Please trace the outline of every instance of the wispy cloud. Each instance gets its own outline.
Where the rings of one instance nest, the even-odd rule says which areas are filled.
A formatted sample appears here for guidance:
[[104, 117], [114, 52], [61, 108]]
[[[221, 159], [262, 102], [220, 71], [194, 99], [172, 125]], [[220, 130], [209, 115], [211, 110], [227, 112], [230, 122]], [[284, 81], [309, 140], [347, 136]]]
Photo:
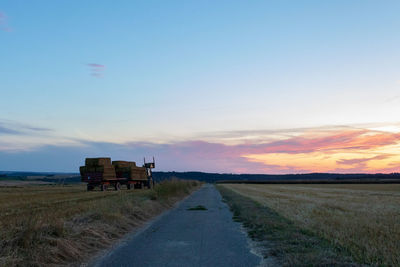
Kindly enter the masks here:
[[[309, 133], [287, 139], [268, 143], [251, 149], [244, 156], [250, 161], [281, 166], [274, 171], [286, 173], [288, 168], [296, 170], [300, 170], [308, 172], [390, 172], [397, 168], [389, 165], [394, 162], [400, 162], [400, 154], [393, 152], [398, 151], [400, 144], [400, 133], [377, 131], [366, 129], [348, 129], [333, 132], [313, 134]], [[400, 166], [399, 164], [396, 171], [400, 171]]]
[[106, 66], [101, 64], [95, 63], [90, 63], [86, 65], [90, 68], [90, 74], [95, 77], [102, 77]]
[[[157, 156], [159, 170], [167, 170], [188, 171], [193, 170], [213, 172], [238, 173], [293, 173], [316, 172], [387, 172], [400, 171], [400, 133], [381, 131], [366, 128], [348, 127], [318, 127], [314, 128], [292, 129], [288, 133], [271, 131], [271, 136], [266, 135], [269, 131], [248, 132], [243, 131], [242, 136], [248, 135], [255, 136], [259, 134], [264, 137], [236, 144], [228, 144], [221, 141], [190, 140], [165, 143], [137, 142], [116, 143], [108, 142], [96, 142], [85, 140], [75, 140], [63, 145], [45, 145], [28, 152], [33, 156], [60, 158], [60, 165], [64, 164], [63, 154], [67, 152], [76, 155], [75, 162], [91, 156], [110, 156], [116, 159], [138, 160], [145, 156]], [[17, 129], [8, 127], [6, 131], [13, 130], [17, 131]], [[370, 126], [384, 126], [371, 124]], [[224, 136], [231, 136], [228, 132]], [[277, 137], [281, 140], [272, 140]], [[230, 134], [236, 136], [237, 132]], [[222, 140], [227, 140], [223, 136]]]
[[105, 68], [105, 65], [98, 64], [94, 63], [89, 63], [88, 66], [95, 68]]
[[395, 95], [397, 96], [393, 96], [389, 98], [388, 98], [383, 102], [387, 103], [395, 103], [400, 102], [400, 95]]
[[0, 134], [15, 135], [22, 135], [27, 134], [25, 135], [30, 135], [34, 133], [38, 133], [49, 132], [53, 130], [49, 128], [40, 127], [36, 127], [31, 125], [25, 124], [20, 123], [12, 121], [0, 121]]
[[13, 30], [8, 24], [8, 18], [5, 13], [4, 13], [0, 11], [0, 30], [7, 32], [11, 32]]
[[372, 157], [362, 158], [343, 159], [338, 160], [337, 163], [339, 164], [348, 165], [352, 166], [365, 167], [365, 163], [369, 161], [377, 160], [381, 160], [386, 159], [392, 156], [395, 156], [392, 154], [387, 154], [385, 155], [380, 155]]
[[12, 135], [22, 134], [22, 132], [8, 127], [6, 126], [1, 125], [1, 122], [0, 125], [0, 135], [3, 134], [14, 134]]
[[344, 131], [340, 131], [336, 133], [330, 133], [321, 137], [308, 134], [290, 138], [286, 140], [273, 142], [263, 145], [262, 148], [257, 147], [251, 152], [281, 153], [305, 153], [318, 151], [347, 150], [355, 149], [360, 150], [365, 150], [397, 143], [400, 139], [400, 134], [394, 133], [377, 133], [367, 130], [348, 130]]

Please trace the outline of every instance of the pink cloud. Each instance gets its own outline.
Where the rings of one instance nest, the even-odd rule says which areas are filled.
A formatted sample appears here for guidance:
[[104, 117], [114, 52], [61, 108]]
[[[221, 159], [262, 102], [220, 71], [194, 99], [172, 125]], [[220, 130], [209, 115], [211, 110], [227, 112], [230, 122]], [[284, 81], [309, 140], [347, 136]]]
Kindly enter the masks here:
[[[335, 155], [335, 150], [346, 151], [354, 148], [350, 151], [353, 155], [363, 151], [362, 153], [368, 155], [368, 149], [395, 143], [396, 139], [399, 142], [398, 135], [394, 134], [378, 133], [376, 137], [366, 136], [362, 136], [371, 132], [363, 131], [352, 131], [348, 133], [334, 133], [328, 136], [312, 139], [308, 137], [294, 137], [287, 140], [272, 142], [264, 144], [251, 144], [229, 145], [199, 141], [180, 142], [162, 145], [162, 150], [157, 144], [154, 153], [160, 155], [160, 150], [165, 158], [171, 159], [171, 164], [179, 162], [189, 170], [198, 170], [216, 172], [251, 173], [273, 173], [277, 174], [294, 173], [321, 172], [322, 168], [318, 168], [318, 163], [314, 164], [312, 169], [308, 166], [304, 166], [292, 165], [289, 159], [281, 164], [267, 164], [269, 162], [255, 161], [243, 156], [250, 154], [267, 154], [274, 153], [278, 158], [280, 153], [285, 154], [302, 154], [306, 157], [309, 152], [310, 156], [310, 161], [312, 161], [314, 152], [326, 154], [325, 159], [328, 159]], [[363, 158], [345, 159], [336, 160], [336, 168], [329, 169], [332, 172], [351, 173], [368, 172], [376, 172], [367, 168], [367, 161], [390, 159], [391, 154], [383, 154], [376, 156]], [[400, 166], [394, 166], [387, 169], [379, 169], [380, 172], [391, 172], [394, 170], [400, 171]], [[339, 165], [345, 165], [344, 169]], [[372, 141], [368, 145], [367, 141]], [[132, 145], [137, 147], [137, 143]]]
[[8, 32], [12, 32], [14, 30], [10, 27], [2, 27], [1, 29], [4, 31]]
[[[189, 165], [197, 165], [197, 168], [209, 168], [218, 171], [244, 173], [291, 173], [320, 172], [317, 162], [311, 170], [309, 166], [291, 166], [290, 160], [281, 164], [270, 164], [263, 162], [251, 160], [243, 156], [251, 154], [277, 154], [276, 157], [280, 154], [301, 154], [305, 157], [310, 153], [310, 162], [313, 158], [312, 153], [321, 153], [324, 159], [334, 158], [337, 157], [336, 153], [346, 153], [368, 155], [368, 150], [395, 144], [400, 142], [400, 135], [395, 133], [377, 132], [366, 130], [344, 130], [342, 129], [335, 132], [325, 133], [321, 136], [312, 136], [308, 134], [289, 138], [289, 139], [265, 143], [229, 145], [199, 141], [182, 142], [168, 145], [169, 153], [175, 158], [179, 158], [184, 159]], [[393, 155], [388, 153], [376, 156], [336, 160], [337, 167], [330, 170], [333, 172], [375, 172], [366, 166], [368, 161], [390, 160]], [[386, 172], [395, 170], [400, 171], [400, 166], [394, 166], [378, 170], [382, 172]], [[347, 165], [344, 169], [340, 165]]]
[[377, 156], [368, 158], [362, 158], [346, 159], [342, 159], [337, 161], [338, 164], [351, 165], [363, 164], [369, 161], [374, 160], [378, 160], [385, 159], [391, 156], [392, 155], [381, 155]]
[[[196, 140], [183, 142], [164, 143], [164, 144], [144, 142], [130, 142], [122, 144], [73, 140], [82, 144], [76, 147], [63, 147], [64, 151], [60, 151], [60, 157], [73, 151], [81, 158], [92, 156], [108, 155], [116, 159], [139, 159], [145, 156], [156, 156], [158, 170], [174, 171], [197, 171], [231, 173], [264, 173], [275, 174], [321, 172], [357, 173], [364, 172], [400, 172], [400, 157], [393, 152], [394, 147], [385, 147], [400, 143], [399, 134], [366, 130], [347, 129], [328, 130], [324, 132], [307, 130], [302, 134], [290, 137], [285, 140], [259, 142], [231, 145], [224, 144], [220, 141], [216, 142], [209, 142]], [[6, 134], [18, 133], [3, 129]], [[249, 154], [259, 156], [259, 161], [254, 157], [248, 157]], [[52, 150], [48, 150], [51, 156]]]
[[86, 65], [90, 66], [88, 67], [99, 68], [105, 68], [105, 65], [93, 63], [90, 63]]
[[106, 67], [105, 65], [94, 63], [90, 63], [86, 65], [89, 67], [90, 67], [90, 71], [91, 71], [90, 75], [94, 77], [98, 77], [98, 78], [103, 76], [103, 72]]
[[306, 153], [318, 151], [351, 150], [351, 149], [366, 150], [377, 147], [394, 144], [400, 141], [400, 134], [390, 133], [374, 132], [366, 130], [343, 130], [337, 133], [329, 134], [318, 137], [309, 136], [305, 135], [293, 137], [285, 140], [275, 141], [260, 145], [242, 145], [243, 148], [247, 148], [250, 153]]
[[8, 19], [6, 15], [0, 11], [0, 30], [8, 32], [12, 32], [13, 29], [9, 26], [8, 25], [7, 19], [8, 21]]

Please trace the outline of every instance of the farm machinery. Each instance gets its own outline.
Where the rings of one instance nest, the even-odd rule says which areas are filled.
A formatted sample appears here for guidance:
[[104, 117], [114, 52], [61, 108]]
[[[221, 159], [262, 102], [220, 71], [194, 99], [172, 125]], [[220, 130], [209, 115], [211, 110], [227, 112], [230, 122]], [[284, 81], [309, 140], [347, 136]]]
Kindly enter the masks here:
[[85, 166], [80, 166], [81, 181], [87, 183], [87, 190], [91, 191], [96, 187], [100, 187], [100, 191], [106, 191], [109, 187], [113, 187], [116, 190], [120, 190], [122, 186], [126, 186], [127, 189], [138, 189], [151, 188], [155, 185], [152, 176], [152, 169], [155, 168], [155, 162], [153, 157], [153, 162], [146, 162], [144, 158], [144, 163], [142, 167], [138, 167], [135, 162], [125, 161], [111, 161], [111, 158], [85, 158]]

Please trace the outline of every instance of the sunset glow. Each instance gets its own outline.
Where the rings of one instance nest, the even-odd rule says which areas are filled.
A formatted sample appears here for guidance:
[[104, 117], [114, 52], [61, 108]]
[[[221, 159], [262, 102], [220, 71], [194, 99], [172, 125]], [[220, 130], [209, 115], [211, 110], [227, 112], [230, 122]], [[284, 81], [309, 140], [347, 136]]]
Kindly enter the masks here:
[[119, 4], [103, 1], [26, 2], [23, 6], [13, 1], [2, 1], [0, 8], [0, 170], [55, 171], [76, 171], [85, 157], [109, 156], [113, 158], [142, 161], [144, 156], [156, 158], [159, 171], [195, 171], [237, 173], [305, 173], [313, 172], [367, 173], [400, 171], [400, 51], [398, 47], [400, 40], [400, 1], [390, 1], [385, 4], [375, 1], [188, 1], [126, 1]]
[[382, 172], [396, 172], [400, 171], [400, 155], [398, 152], [400, 148], [400, 133], [381, 132], [362, 130], [348, 130], [334, 133], [330, 133], [314, 135], [306, 134], [306, 135], [272, 143], [265, 148], [265, 152], [244, 154], [243, 156], [250, 161], [274, 166], [277, 172], [287, 173], [292, 172], [302, 173], [309, 172], [325, 172], [358, 173], [365, 172], [369, 173]]

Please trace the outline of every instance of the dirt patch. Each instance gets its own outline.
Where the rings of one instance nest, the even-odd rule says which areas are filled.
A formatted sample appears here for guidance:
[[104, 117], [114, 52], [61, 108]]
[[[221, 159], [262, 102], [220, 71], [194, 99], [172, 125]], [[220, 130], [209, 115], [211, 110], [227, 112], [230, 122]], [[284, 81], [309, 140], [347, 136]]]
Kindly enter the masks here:
[[202, 205], [197, 205], [197, 206], [189, 208], [186, 210], [192, 211], [207, 210], [207, 208]]

